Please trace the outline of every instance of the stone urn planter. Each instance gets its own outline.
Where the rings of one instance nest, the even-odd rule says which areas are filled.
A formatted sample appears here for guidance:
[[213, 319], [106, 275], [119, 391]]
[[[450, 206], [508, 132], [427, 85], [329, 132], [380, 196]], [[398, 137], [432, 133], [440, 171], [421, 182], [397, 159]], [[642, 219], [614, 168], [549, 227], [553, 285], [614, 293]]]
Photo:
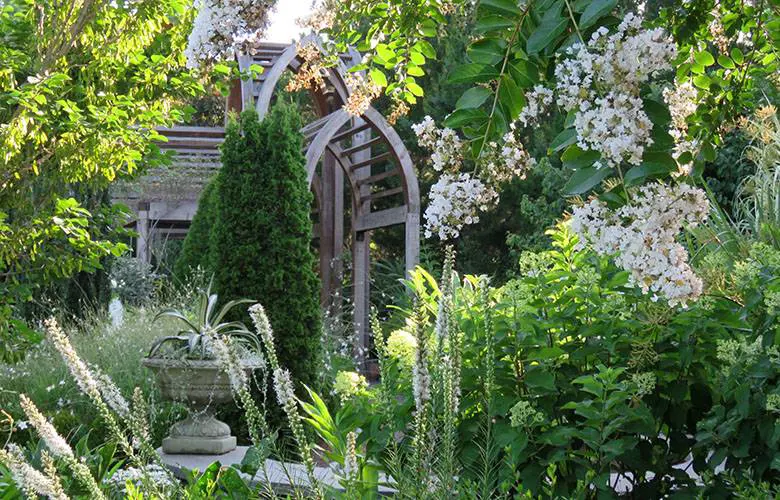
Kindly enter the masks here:
[[[215, 418], [215, 412], [219, 405], [232, 403], [233, 399], [229, 379], [214, 360], [183, 360], [145, 357], [141, 364], [154, 372], [162, 395], [166, 399], [182, 403], [188, 408], [189, 414], [186, 418], [173, 424], [167, 437], [163, 439], [162, 450], [169, 454], [223, 454], [234, 450], [237, 444], [236, 437], [231, 435], [231, 430], [227, 424]], [[248, 363], [244, 365], [248, 373], [257, 366]]]

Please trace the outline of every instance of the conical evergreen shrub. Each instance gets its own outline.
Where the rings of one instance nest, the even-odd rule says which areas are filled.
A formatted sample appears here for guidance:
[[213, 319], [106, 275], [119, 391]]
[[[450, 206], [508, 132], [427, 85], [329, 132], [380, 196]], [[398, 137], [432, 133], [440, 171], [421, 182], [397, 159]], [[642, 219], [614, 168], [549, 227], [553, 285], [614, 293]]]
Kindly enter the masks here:
[[216, 217], [216, 203], [217, 193], [216, 186], [218, 177], [207, 184], [200, 196], [197, 209], [183, 244], [181, 252], [174, 266], [174, 277], [182, 283], [194, 269], [200, 267], [209, 273], [213, 272], [210, 260], [210, 245], [211, 231], [214, 225]]
[[309, 216], [312, 199], [305, 172], [305, 159], [302, 151], [301, 118], [292, 105], [278, 104], [261, 122], [254, 110], [247, 111], [228, 126], [222, 150], [222, 166], [216, 188], [216, 214], [211, 243], [211, 268], [214, 273], [214, 286], [222, 301], [241, 298], [253, 299], [263, 303], [275, 332], [277, 349], [282, 364], [291, 370], [294, 381], [313, 385], [318, 359], [321, 322], [319, 300], [319, 279], [315, 271], [315, 258], [310, 248], [312, 224]]

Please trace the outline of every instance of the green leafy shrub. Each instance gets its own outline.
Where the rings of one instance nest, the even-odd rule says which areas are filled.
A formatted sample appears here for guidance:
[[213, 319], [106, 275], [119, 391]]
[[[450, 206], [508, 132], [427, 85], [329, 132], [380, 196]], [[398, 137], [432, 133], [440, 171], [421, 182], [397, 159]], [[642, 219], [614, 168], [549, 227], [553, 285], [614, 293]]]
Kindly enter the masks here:
[[210, 270], [209, 254], [211, 231], [216, 219], [216, 209], [217, 191], [215, 178], [206, 185], [198, 201], [198, 207], [186, 236], [179, 256], [174, 267], [174, 276], [179, 280], [184, 280], [195, 269], [200, 268], [204, 270]]
[[[780, 402], [775, 334], [780, 301], [780, 256], [765, 245], [756, 246], [749, 257], [730, 266], [720, 258], [705, 259], [712, 268], [702, 274], [719, 283], [706, 298], [686, 308], [671, 309], [629, 286], [627, 273], [591, 251], [578, 248], [576, 238], [563, 225], [550, 232], [553, 250], [522, 253], [517, 278], [498, 288], [486, 288], [484, 278], [469, 276], [454, 281], [453, 318], [462, 337], [461, 390], [457, 442], [461, 492], [490, 497], [521, 494], [545, 497], [588, 498], [631, 490], [638, 498], [658, 498], [673, 492], [721, 497], [735, 491], [732, 479], [717, 473], [718, 465], [748, 482], [777, 484], [778, 436], [775, 423]], [[414, 434], [408, 434], [414, 420], [414, 369], [391, 352], [388, 332], [379, 331], [377, 343], [383, 353], [381, 385], [372, 389], [370, 394], [344, 401], [333, 417], [343, 435], [360, 427], [359, 441], [370, 458], [384, 464], [395, 477], [412, 474], [404, 465], [415, 452]], [[450, 354], [441, 350], [435, 327], [441, 320], [439, 283], [420, 268], [409, 282], [429, 319], [423, 324], [432, 375]], [[434, 447], [444, 447], [441, 402], [433, 395]], [[413, 329], [418, 318], [407, 310], [407, 328]], [[444, 382], [431, 375], [431, 393]], [[429, 474], [442, 475], [435, 461]], [[708, 479], [703, 485], [695, 476]]]
[[296, 381], [311, 385], [315, 382], [320, 334], [319, 282], [315, 270], [315, 260], [310, 248], [312, 225], [309, 215], [312, 198], [307, 182], [300, 130], [300, 117], [291, 105], [276, 105], [264, 120], [260, 122], [255, 111], [248, 111], [229, 125], [222, 151], [223, 166], [218, 177], [216, 215], [212, 236], [211, 259], [215, 289], [224, 300], [250, 298], [263, 304], [278, 336], [279, 357], [283, 365], [289, 368]]

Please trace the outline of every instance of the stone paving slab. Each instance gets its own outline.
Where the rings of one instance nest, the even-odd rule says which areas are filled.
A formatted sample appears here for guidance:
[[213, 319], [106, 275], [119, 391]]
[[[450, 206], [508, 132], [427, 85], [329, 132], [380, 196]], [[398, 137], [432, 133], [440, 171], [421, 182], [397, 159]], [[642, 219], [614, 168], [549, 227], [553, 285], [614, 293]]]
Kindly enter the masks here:
[[[216, 461], [225, 466], [240, 465], [248, 449], [248, 446], [238, 446], [235, 450], [219, 455], [205, 455], [171, 454], [164, 453], [161, 448], [157, 450], [164, 464], [171, 469], [176, 476], [181, 478], [185, 477], [185, 470], [197, 469], [203, 471]], [[311, 486], [304, 465], [297, 463], [282, 462], [275, 460], [267, 459], [265, 473], [261, 470], [249, 481], [252, 486], [269, 482], [276, 492], [287, 492], [291, 490], [290, 478], [299, 487], [306, 488]], [[341, 489], [336, 475], [328, 467], [315, 467], [315, 476], [323, 485], [337, 489]], [[385, 487], [379, 487], [380, 494], [392, 494], [393, 490]]]

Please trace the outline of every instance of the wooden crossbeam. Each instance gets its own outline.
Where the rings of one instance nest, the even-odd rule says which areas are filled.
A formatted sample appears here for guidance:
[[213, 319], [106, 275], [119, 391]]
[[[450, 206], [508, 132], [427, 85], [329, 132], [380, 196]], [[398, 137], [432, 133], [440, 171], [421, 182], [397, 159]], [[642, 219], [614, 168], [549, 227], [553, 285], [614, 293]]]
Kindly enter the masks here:
[[327, 122], [329, 118], [329, 115], [318, 119], [308, 124], [301, 129], [301, 133], [308, 138], [316, 134]]
[[357, 219], [355, 223], [355, 231], [365, 231], [405, 223], [407, 212], [407, 207], [405, 206], [396, 207], [366, 214]]
[[376, 156], [363, 161], [358, 162], [354, 163], [350, 167], [353, 171], [363, 167], [384, 161], [392, 157], [391, 153], [386, 152]]
[[394, 195], [403, 193], [403, 187], [394, 188], [373, 193], [361, 197], [361, 203], [368, 201], [372, 201], [378, 199]]
[[399, 174], [400, 170], [396, 167], [374, 175], [367, 177], [358, 179], [357, 182], [358, 186], [360, 186], [374, 183], [389, 177], [391, 177]]
[[348, 156], [354, 153], [365, 149], [373, 146], [382, 142], [383, 138], [379, 136], [370, 140], [342, 150], [341, 155], [344, 156]]
[[372, 127], [371, 123], [365, 122], [363, 124], [336, 135], [331, 139], [331, 142], [338, 142], [344, 139], [352, 136], [357, 133], [361, 132], [368, 129]]

